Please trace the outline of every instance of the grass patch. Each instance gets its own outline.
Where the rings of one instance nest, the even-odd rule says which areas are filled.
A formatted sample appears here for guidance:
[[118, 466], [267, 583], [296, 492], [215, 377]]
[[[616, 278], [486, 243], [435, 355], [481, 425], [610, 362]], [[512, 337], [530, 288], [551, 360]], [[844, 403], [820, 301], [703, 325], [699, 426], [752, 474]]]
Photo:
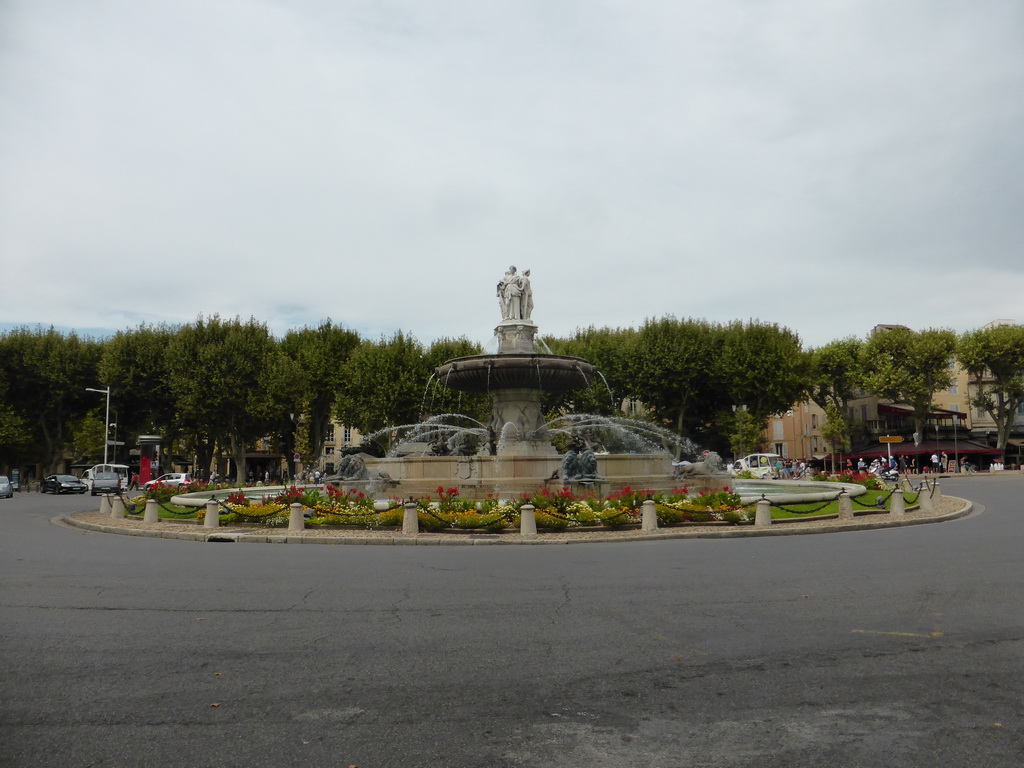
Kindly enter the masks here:
[[[158, 514], [158, 519], [171, 521], [176, 520], [180, 520], [195, 519], [197, 514], [201, 508], [177, 505], [169, 503], [158, 504], [157, 508]], [[132, 516], [140, 519], [144, 516], [145, 504], [140, 504], [136, 506], [136, 511]]]
[[[778, 519], [811, 519], [822, 516], [838, 514], [838, 501], [832, 501], [820, 510], [810, 513], [810, 510], [815, 510], [822, 505], [822, 501], [800, 504], [785, 504], [786, 509], [797, 510], [796, 513], [773, 507], [771, 516], [773, 520]], [[884, 498], [889, 492], [885, 490], [879, 491], [868, 490], [865, 494], [858, 496], [853, 505], [854, 512], [866, 510], [863, 505], [874, 506], [876, 498]]]

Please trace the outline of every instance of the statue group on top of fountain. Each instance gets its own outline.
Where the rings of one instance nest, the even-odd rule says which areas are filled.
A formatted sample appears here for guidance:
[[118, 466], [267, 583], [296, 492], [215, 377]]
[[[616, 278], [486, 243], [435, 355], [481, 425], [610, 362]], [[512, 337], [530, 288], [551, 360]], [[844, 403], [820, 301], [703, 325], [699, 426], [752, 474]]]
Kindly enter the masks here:
[[505, 274], [497, 286], [497, 295], [501, 309], [503, 321], [517, 321], [532, 322], [533, 296], [529, 278], [531, 270], [527, 270], [522, 274], [517, 274], [517, 269], [513, 264]]

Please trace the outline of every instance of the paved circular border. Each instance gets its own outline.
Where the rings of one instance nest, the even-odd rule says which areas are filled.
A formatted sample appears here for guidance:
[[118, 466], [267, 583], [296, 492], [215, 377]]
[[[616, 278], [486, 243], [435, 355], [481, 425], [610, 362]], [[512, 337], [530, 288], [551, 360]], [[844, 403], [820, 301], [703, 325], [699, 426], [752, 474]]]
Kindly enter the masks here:
[[268, 534], [264, 529], [228, 527], [191, 530], [185, 525], [173, 523], [148, 524], [138, 520], [117, 520], [101, 517], [99, 512], [77, 512], [53, 518], [56, 522], [91, 531], [131, 536], [211, 542], [234, 542], [280, 544], [411, 545], [535, 545], [651, 541], [694, 538], [738, 538], [756, 536], [798, 535], [883, 529], [942, 522], [963, 518], [976, 510], [972, 501], [945, 495], [940, 505], [953, 507], [952, 511], [935, 513], [908, 512], [906, 517], [896, 518], [876, 513], [869, 519], [840, 522], [834, 519], [773, 523], [771, 527], [757, 528], [750, 526], [667, 528], [654, 532], [623, 531], [613, 532], [565, 532], [524, 536], [514, 533], [422, 533], [407, 535], [392, 531], [368, 531], [315, 529]]

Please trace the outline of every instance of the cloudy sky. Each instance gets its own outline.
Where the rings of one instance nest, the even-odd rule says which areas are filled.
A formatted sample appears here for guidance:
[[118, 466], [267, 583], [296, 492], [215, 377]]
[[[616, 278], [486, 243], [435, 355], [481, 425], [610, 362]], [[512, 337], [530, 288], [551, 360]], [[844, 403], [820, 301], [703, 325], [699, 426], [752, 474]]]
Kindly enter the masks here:
[[403, 328], [422, 340], [461, 335], [486, 343], [500, 316], [493, 288], [510, 263], [532, 271], [536, 321], [545, 335], [564, 335], [584, 326], [635, 326], [667, 314], [721, 322], [754, 318], [788, 326], [809, 346], [867, 332], [878, 322], [968, 330], [1000, 317], [1024, 321], [1024, 7], [1018, 0], [819, 0], [174, 0], [0, 0], [0, 326], [44, 324], [94, 333], [159, 322], [188, 323], [201, 313], [262, 319], [277, 333], [329, 318], [372, 338]]

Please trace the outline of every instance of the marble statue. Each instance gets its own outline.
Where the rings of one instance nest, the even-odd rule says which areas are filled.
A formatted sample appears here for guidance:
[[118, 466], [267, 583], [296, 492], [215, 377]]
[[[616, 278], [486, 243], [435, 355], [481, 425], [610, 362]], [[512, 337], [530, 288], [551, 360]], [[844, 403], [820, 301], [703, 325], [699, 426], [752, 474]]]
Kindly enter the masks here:
[[497, 286], [497, 296], [501, 310], [503, 321], [531, 321], [533, 305], [532, 287], [530, 283], [530, 270], [526, 270], [522, 275], [517, 273], [517, 269], [513, 264], [505, 274]]

